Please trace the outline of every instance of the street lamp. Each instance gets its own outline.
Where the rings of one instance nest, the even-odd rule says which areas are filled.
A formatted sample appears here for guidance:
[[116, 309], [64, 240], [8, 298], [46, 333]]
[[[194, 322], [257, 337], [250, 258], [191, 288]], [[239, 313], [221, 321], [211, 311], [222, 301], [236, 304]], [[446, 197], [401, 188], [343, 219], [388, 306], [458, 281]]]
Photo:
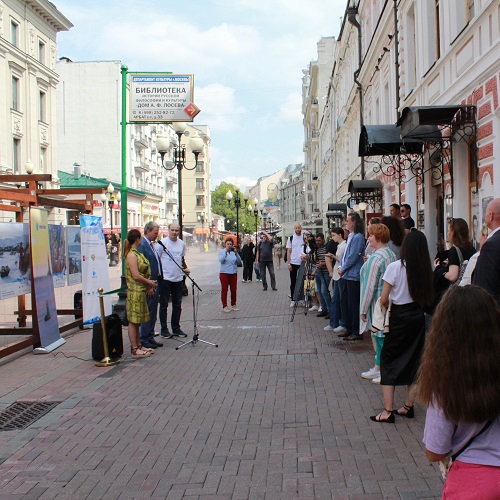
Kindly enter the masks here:
[[[182, 169], [193, 170], [196, 168], [199, 156], [203, 149], [204, 143], [197, 133], [194, 133], [189, 142], [190, 148], [195, 157], [195, 163], [192, 168], [186, 167], [186, 147], [181, 141], [187, 127], [187, 123], [183, 122], [174, 122], [171, 125], [177, 136], [177, 143], [174, 147], [172, 157], [172, 164], [170, 167], [164, 163], [164, 157], [169, 149], [170, 143], [170, 138], [163, 136], [158, 136], [156, 140], [156, 147], [161, 157], [162, 167], [167, 170], [172, 170], [177, 167], [178, 173], [178, 214], [185, 214], [182, 208]], [[179, 217], [179, 227], [180, 225], [179, 237], [183, 239], [183, 217]]]
[[117, 264], [114, 251], [117, 242], [115, 237], [114, 239], [113, 228], [113, 211], [115, 199], [118, 203], [118, 209], [120, 208], [119, 204], [121, 200], [121, 195], [119, 191], [116, 195], [114, 193], [115, 189], [111, 182], [107, 187], [105, 192], [101, 195], [101, 199], [103, 203], [103, 210], [105, 207], [107, 202], [109, 210], [110, 226], [111, 240], [111, 244], [109, 262], [109, 268]]
[[[236, 245], [238, 249], [240, 244], [239, 235], [239, 210], [243, 203], [243, 207], [246, 207], [249, 196], [248, 193], [243, 193], [245, 194], [240, 195], [240, 185], [236, 183], [234, 187], [235, 191], [234, 200], [234, 205], [236, 209], [236, 231], [237, 235], [236, 236], [237, 240]], [[233, 198], [232, 192], [229, 189], [225, 196], [227, 201], [230, 206]], [[242, 201], [241, 197], [243, 198], [243, 202]]]
[[198, 219], [201, 223], [202, 229], [202, 235], [201, 240], [204, 241], [205, 241], [204, 232], [205, 212], [201, 212], [201, 213], [202, 214], [198, 215]]
[[253, 212], [255, 219], [255, 243], [257, 246], [258, 232], [258, 217], [259, 215], [258, 202], [257, 198], [254, 198], [253, 203], [254, 201]]

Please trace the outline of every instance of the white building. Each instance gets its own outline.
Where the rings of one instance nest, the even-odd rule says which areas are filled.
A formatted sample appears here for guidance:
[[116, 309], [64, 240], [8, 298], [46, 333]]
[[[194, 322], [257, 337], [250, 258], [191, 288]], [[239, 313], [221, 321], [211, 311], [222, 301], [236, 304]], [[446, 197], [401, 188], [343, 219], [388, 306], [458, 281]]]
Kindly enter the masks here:
[[[29, 2], [17, 0], [1, 0], [0, 5], [0, 173], [19, 173], [26, 174], [25, 164], [28, 160], [32, 161], [35, 173], [51, 174], [55, 178], [57, 173], [56, 95], [56, 87], [59, 81], [56, 66], [56, 38], [58, 32], [68, 30], [74, 25], [48, 0], [33, 0]], [[57, 187], [57, 179], [55, 179], [52, 187]]]

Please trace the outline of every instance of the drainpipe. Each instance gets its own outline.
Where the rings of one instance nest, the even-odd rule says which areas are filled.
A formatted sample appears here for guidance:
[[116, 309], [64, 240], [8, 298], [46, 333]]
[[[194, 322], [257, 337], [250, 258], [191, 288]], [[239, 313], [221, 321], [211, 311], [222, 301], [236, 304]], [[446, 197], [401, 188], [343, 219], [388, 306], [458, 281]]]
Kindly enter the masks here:
[[[354, 73], [354, 81], [358, 88], [359, 99], [360, 105], [360, 131], [364, 124], [364, 120], [363, 116], [364, 112], [363, 103], [363, 90], [362, 85], [358, 78], [361, 69], [362, 61], [362, 35], [361, 26], [356, 18], [358, 11], [357, 7], [347, 7], [347, 18], [349, 23], [355, 27], [358, 31], [358, 69]], [[365, 164], [364, 157], [361, 157], [361, 180], [364, 180], [365, 176]]]
[[[398, 0], [394, 0], [393, 6], [394, 16], [394, 37], [395, 47], [396, 85], [396, 109], [397, 121], [400, 117], [400, 76], [399, 53], [399, 44], [398, 21], [398, 8], [397, 4]], [[401, 203], [401, 179], [397, 179], [399, 180], [398, 185], [398, 202]], [[400, 156], [398, 160], [400, 161]]]

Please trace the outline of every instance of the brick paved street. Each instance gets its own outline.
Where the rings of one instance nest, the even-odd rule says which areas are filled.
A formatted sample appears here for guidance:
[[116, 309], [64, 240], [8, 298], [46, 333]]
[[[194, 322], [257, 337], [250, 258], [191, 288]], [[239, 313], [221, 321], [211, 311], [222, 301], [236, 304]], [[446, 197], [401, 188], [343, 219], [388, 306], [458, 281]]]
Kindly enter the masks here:
[[[288, 296], [288, 271], [283, 267], [277, 273], [278, 292], [262, 291], [261, 283], [238, 283], [238, 312], [222, 313], [219, 292], [217, 255], [191, 252], [187, 261], [203, 292], [199, 296], [199, 336], [220, 345], [216, 349], [201, 343], [176, 351], [179, 340], [169, 340], [148, 359], [132, 360], [124, 328], [125, 352], [122, 363], [113, 368], [96, 368], [90, 357], [91, 330], [78, 331], [67, 338], [67, 343], [50, 355], [27, 354], [0, 367], [0, 411], [15, 401], [53, 401], [61, 403], [26, 430], [0, 431], [0, 498], [83, 499], [113, 498], [320, 499], [393, 499], [440, 498], [442, 482], [436, 468], [428, 464], [421, 442], [425, 412], [417, 406], [415, 420], [398, 418], [395, 425], [373, 424], [368, 418], [382, 409], [381, 389], [359, 376], [374, 363], [370, 340], [354, 345], [347, 345], [323, 330], [326, 320], [299, 309], [292, 323]], [[182, 328], [192, 336], [192, 295], [183, 301]], [[397, 390], [396, 404], [403, 404], [404, 392]]]

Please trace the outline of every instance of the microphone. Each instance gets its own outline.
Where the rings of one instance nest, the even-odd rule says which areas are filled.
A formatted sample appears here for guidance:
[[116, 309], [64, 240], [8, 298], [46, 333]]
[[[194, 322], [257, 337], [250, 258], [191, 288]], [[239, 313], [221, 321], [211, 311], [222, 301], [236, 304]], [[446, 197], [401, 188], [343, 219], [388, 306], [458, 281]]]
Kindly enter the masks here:
[[162, 246], [165, 251], [168, 251], [164, 244], [163, 244], [161, 240], [160, 241], [159, 239], [158, 244]]

